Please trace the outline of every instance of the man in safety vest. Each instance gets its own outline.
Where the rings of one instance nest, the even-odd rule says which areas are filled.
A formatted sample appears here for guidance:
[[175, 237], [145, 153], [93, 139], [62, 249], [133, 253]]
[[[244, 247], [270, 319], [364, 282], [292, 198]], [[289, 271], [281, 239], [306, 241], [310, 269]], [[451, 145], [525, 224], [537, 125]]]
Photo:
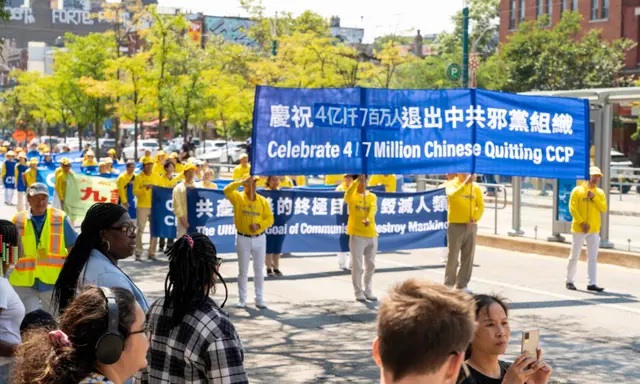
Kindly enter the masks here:
[[21, 235], [22, 252], [13, 270], [9, 276], [9, 281], [22, 300], [27, 313], [39, 309], [51, 312], [51, 292], [66, 258], [68, 252], [76, 241], [77, 235], [72, 225], [63, 211], [48, 206], [49, 193], [48, 188], [44, 183], [37, 182], [28, 187], [27, 194], [30, 210], [18, 212], [12, 219]]

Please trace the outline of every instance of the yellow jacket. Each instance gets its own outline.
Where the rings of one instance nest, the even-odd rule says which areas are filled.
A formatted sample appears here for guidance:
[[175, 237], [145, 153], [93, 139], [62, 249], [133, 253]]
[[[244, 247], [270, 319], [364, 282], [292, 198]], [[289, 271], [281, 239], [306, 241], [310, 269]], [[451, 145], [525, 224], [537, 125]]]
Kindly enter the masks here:
[[151, 186], [156, 185], [155, 180], [155, 174], [146, 175], [143, 171], [136, 176], [134, 180], [133, 192], [137, 199], [137, 208], [151, 208], [152, 202], [152, 191]]
[[473, 220], [478, 223], [482, 217], [484, 210], [483, 192], [477, 183], [471, 183], [467, 184], [455, 178], [446, 184], [446, 193], [448, 197], [448, 222], [455, 224], [464, 224], [469, 223]]
[[373, 186], [384, 185], [385, 188], [385, 192], [396, 192], [397, 186], [395, 175], [372, 175], [369, 180], [368, 186]]
[[343, 182], [337, 186], [335, 190], [335, 191], [339, 191], [346, 192], [348, 188], [347, 187], [345, 182]]
[[202, 184], [202, 188], [213, 189], [218, 189], [218, 185], [217, 184], [210, 181], [208, 182], [204, 181], [200, 184]]
[[294, 188], [294, 186], [293, 182], [291, 178], [285, 175], [284, 180], [280, 180], [279, 184], [280, 188]]
[[335, 174], [331, 175], [325, 175], [324, 184], [327, 185], [336, 185], [342, 182], [344, 178], [344, 174]]
[[99, 165], [97, 161], [94, 159], [93, 161], [85, 160], [84, 159], [81, 166], [84, 167], [95, 166], [97, 167]]
[[164, 175], [165, 173], [165, 171], [163, 163], [162, 162], [161, 164], [156, 156], [156, 159], [152, 169], [152, 173], [156, 175]]
[[296, 184], [298, 187], [302, 186], [306, 186], [307, 184], [306, 176], [302, 176], [298, 175], [299, 176], [294, 176], [296, 183]]
[[123, 172], [122, 174], [118, 176], [117, 180], [117, 184], [118, 192], [120, 200], [120, 204], [128, 204], [128, 200], [127, 189], [128, 185], [131, 181], [131, 180], [135, 175], [134, 173], [128, 174], [127, 172]]
[[[572, 216], [572, 233], [583, 233], [580, 224], [587, 223], [590, 227], [588, 233], [599, 233], [601, 225], [601, 214], [607, 211], [607, 205], [605, 193], [602, 189], [595, 187], [596, 188], [589, 187], [589, 182], [584, 182], [582, 185], [574, 188], [570, 196], [569, 209]], [[593, 199], [588, 198], [588, 191], [595, 193]]]
[[61, 171], [62, 172], [57, 172], [55, 176], [55, 191], [61, 201], [64, 201], [66, 196], [67, 178], [69, 173], [73, 172], [71, 171], [67, 172]]
[[175, 166], [175, 172], [180, 175], [183, 174], [184, 166], [184, 164], [180, 163], [176, 163]]
[[247, 167], [244, 167], [241, 165], [236, 166], [233, 171], [233, 175], [232, 176], [233, 180], [240, 180], [245, 178], [249, 176], [250, 175], [251, 165], [247, 163]]
[[[355, 180], [346, 192], [344, 199], [348, 207], [349, 215], [347, 225], [347, 235], [371, 238], [378, 236], [375, 221], [375, 217], [377, 209], [377, 195], [367, 190], [364, 195], [357, 192], [359, 181]], [[369, 223], [366, 227], [362, 221], [367, 218]]]
[[159, 187], [170, 188], [174, 188], [179, 181], [178, 177], [173, 177], [169, 178], [166, 173], [164, 173], [156, 176], [154, 181], [156, 182], [153, 184]]
[[29, 168], [29, 169], [25, 171], [24, 176], [23, 174], [26, 187], [28, 188], [37, 181], [37, 179], [38, 171], [31, 168]]
[[[227, 198], [232, 204], [234, 208], [234, 222], [238, 233], [249, 235], [256, 235], [261, 233], [273, 225], [274, 221], [274, 216], [268, 201], [262, 196], [256, 193], [256, 199], [253, 201], [249, 200], [247, 194], [237, 190], [242, 184], [241, 180], [230, 183], [223, 189], [224, 193]], [[255, 232], [251, 232], [250, 225], [254, 223], [261, 227]]]

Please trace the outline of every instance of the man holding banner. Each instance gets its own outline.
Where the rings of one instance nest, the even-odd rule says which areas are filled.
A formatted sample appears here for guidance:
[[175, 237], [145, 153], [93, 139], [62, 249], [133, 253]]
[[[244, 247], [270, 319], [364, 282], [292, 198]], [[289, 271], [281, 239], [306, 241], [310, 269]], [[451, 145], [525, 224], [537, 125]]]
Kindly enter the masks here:
[[[242, 308], [246, 306], [246, 293], [248, 281], [249, 260], [253, 258], [255, 294], [255, 305], [261, 309], [267, 308], [263, 295], [264, 275], [264, 267], [267, 245], [265, 231], [274, 224], [274, 216], [271, 208], [266, 198], [256, 193], [256, 184], [257, 178], [250, 176], [241, 180], [235, 181], [224, 188], [224, 194], [234, 207], [234, 223], [237, 231], [236, 242], [236, 249], [238, 254], [239, 270], [238, 280], [239, 300], [237, 307]], [[244, 187], [244, 193], [237, 191], [240, 186]]]
[[193, 163], [187, 163], [183, 169], [184, 180], [177, 185], [173, 190], [172, 195], [173, 212], [177, 220], [177, 238], [180, 238], [186, 234], [189, 227], [187, 212], [188, 212], [187, 201], [187, 190], [199, 186], [194, 182], [196, 167]]
[[[473, 182], [475, 176], [471, 174], [458, 174], [458, 179], [446, 183], [446, 192], [448, 199], [448, 225], [447, 234], [449, 251], [446, 266], [444, 284], [450, 287], [466, 290], [471, 277], [476, 243], [477, 225], [483, 214], [484, 210], [483, 193], [479, 185]], [[458, 261], [460, 256], [460, 264]]]
[[[350, 235], [349, 248], [351, 253], [352, 279], [356, 300], [362, 302], [367, 300], [376, 301], [377, 299], [372, 290], [372, 281], [375, 268], [375, 258], [378, 247], [378, 235], [375, 222], [375, 218], [377, 210], [377, 196], [366, 189], [367, 184], [366, 175], [360, 175], [351, 185], [345, 194], [344, 200], [348, 207], [349, 215], [347, 225], [347, 234]], [[363, 273], [364, 275], [364, 289], [363, 286]], [[363, 268], [363, 258], [364, 260], [364, 271]]]
[[[137, 208], [136, 213], [138, 232], [139, 235], [136, 238], [136, 246], [135, 255], [136, 261], [141, 261], [141, 256], [143, 252], [142, 235], [150, 218], [152, 205], [152, 189], [154, 184], [155, 176], [152, 172], [154, 164], [152, 157], [145, 156], [142, 160], [143, 166], [143, 170], [134, 180], [133, 192], [137, 199]], [[149, 260], [155, 260], [157, 237], [151, 237], [149, 245], [148, 256]]]

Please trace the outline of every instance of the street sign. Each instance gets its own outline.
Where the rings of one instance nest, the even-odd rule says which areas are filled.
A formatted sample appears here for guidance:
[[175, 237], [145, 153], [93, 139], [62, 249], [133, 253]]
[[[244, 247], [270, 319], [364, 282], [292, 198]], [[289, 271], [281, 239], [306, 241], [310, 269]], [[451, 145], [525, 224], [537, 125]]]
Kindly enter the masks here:
[[455, 63], [451, 63], [447, 68], [447, 76], [450, 80], [455, 81], [459, 80], [461, 73], [461, 68], [459, 64]]

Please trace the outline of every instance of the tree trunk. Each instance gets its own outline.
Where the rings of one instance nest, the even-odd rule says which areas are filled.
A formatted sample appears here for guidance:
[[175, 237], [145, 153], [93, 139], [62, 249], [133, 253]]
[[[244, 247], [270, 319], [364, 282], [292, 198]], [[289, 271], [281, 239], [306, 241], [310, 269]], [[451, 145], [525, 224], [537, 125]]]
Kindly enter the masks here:
[[138, 145], [138, 133], [139, 129], [138, 125], [139, 123], [139, 119], [137, 113], [135, 114], [134, 123], [134, 153], [133, 157], [136, 162], [138, 161], [138, 151], [137, 153]]

